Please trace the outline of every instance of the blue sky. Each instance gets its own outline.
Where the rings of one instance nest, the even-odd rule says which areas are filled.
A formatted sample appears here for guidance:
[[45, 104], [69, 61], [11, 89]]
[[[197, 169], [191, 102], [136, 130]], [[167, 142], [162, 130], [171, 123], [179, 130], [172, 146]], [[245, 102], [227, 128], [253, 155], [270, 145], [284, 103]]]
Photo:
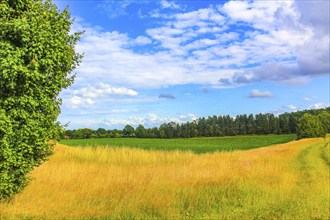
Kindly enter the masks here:
[[85, 54], [82, 64], [76, 69], [76, 79], [73, 85], [62, 92], [60, 96], [63, 100], [62, 109], [59, 119], [63, 124], [69, 123], [68, 129], [87, 127], [96, 129], [102, 127], [109, 129], [122, 128], [127, 124], [135, 126], [141, 124], [148, 128], [172, 121], [179, 123], [214, 115], [231, 115], [267, 112], [276, 114], [306, 109], [329, 107], [329, 1], [216, 1], [180, 0], [176, 1], [162, 0], [114, 0], [112, 1], [54, 1], [61, 11], [67, 4], [75, 22], [72, 27], [72, 32], [85, 31], [75, 50]]

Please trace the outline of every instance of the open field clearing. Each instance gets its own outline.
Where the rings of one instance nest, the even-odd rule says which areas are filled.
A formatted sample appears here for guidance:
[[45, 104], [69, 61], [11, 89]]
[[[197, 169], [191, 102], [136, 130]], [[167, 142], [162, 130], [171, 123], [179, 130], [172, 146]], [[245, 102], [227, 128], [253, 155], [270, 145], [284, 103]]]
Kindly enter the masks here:
[[80, 139], [61, 140], [61, 143], [65, 145], [74, 146], [88, 146], [93, 147], [97, 146], [118, 147], [128, 147], [152, 150], [179, 150], [186, 151], [188, 150], [197, 153], [220, 151], [245, 150], [267, 146], [281, 143], [285, 143], [297, 139], [295, 134], [290, 135], [264, 135], [242, 136], [220, 137], [183, 138], [169, 139], [145, 138], [102, 138]]
[[195, 154], [190, 152], [168, 151], [148, 151], [139, 149], [123, 148], [93, 148], [89, 147], [81, 148], [74, 148], [62, 145], [58, 145], [55, 149], [55, 153], [50, 160], [36, 169], [32, 174], [33, 179], [23, 192], [15, 197], [11, 202], [0, 204], [0, 218], [61, 219], [176, 219], [249, 219], [253, 218], [264, 219], [286, 218], [291, 219], [330, 219], [329, 170], [329, 139], [317, 138], [290, 142], [290, 143], [244, 151]]

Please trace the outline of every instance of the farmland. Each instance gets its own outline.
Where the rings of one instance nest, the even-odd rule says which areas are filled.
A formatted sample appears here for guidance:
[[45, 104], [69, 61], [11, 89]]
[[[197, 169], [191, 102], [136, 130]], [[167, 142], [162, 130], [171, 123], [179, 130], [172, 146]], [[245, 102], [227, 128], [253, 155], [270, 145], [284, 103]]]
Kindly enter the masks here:
[[191, 151], [197, 153], [201, 153], [219, 151], [245, 150], [282, 143], [285, 143], [295, 139], [296, 135], [293, 134], [289, 135], [264, 135], [244, 136], [222, 137], [188, 138], [167, 139], [145, 138], [102, 138], [80, 139], [61, 140], [61, 144], [72, 146], [87, 146], [94, 147], [98, 146], [111, 147], [126, 147], [143, 149], [154, 150], [170, 150]]
[[55, 149], [55, 154], [45, 163], [31, 173], [32, 180], [25, 190], [6, 203], [0, 203], [0, 219], [8, 219], [45, 219], [152, 219], [276, 219], [280, 218], [295, 219], [329, 219], [330, 215], [329, 210], [330, 201], [329, 188], [330, 175], [329, 170], [329, 139], [320, 138], [297, 140], [289, 143], [243, 151], [221, 152], [198, 154], [190, 152], [134, 149], [126, 147], [70, 147], [59, 144]]

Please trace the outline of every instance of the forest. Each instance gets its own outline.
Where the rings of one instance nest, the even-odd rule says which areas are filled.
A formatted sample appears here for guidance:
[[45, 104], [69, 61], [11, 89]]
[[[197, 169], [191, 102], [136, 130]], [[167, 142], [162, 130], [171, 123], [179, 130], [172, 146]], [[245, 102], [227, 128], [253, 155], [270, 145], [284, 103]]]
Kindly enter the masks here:
[[[63, 132], [62, 139], [107, 138], [132, 137], [143, 138], [181, 138], [204, 137], [214, 137], [227, 136], [244, 135], [267, 134], [294, 134], [298, 133], [298, 137], [314, 137], [321, 136], [329, 131], [328, 125], [330, 112], [330, 107], [323, 109], [313, 109], [275, 115], [271, 113], [249, 114], [237, 115], [235, 118], [228, 115], [222, 116], [212, 116], [199, 118], [196, 120], [189, 122], [180, 124], [173, 122], [163, 124], [158, 127], [146, 128], [142, 125], [140, 125], [135, 128], [130, 125], [126, 125], [123, 130], [115, 129], [111, 130], [107, 130], [103, 128], [99, 128], [95, 130], [88, 128], [83, 128], [72, 130], [67, 130]], [[313, 131], [309, 131], [305, 132], [306, 129], [313, 129]], [[299, 121], [304, 124], [299, 126]], [[307, 121], [311, 121], [311, 123], [307, 123]], [[300, 132], [299, 128], [302, 128]]]

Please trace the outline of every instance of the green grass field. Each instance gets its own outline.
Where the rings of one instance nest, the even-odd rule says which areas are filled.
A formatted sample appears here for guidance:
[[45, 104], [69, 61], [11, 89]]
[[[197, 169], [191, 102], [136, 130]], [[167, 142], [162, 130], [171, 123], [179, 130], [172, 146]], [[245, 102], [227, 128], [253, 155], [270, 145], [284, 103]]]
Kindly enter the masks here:
[[243, 136], [221, 137], [208, 137], [184, 139], [162, 139], [140, 138], [101, 138], [63, 140], [59, 143], [70, 146], [88, 146], [123, 147], [123, 146], [127, 147], [154, 150], [172, 150], [191, 151], [197, 153], [202, 153], [220, 151], [247, 150], [276, 144], [285, 143], [296, 139], [295, 133], [290, 135], [265, 135]]

